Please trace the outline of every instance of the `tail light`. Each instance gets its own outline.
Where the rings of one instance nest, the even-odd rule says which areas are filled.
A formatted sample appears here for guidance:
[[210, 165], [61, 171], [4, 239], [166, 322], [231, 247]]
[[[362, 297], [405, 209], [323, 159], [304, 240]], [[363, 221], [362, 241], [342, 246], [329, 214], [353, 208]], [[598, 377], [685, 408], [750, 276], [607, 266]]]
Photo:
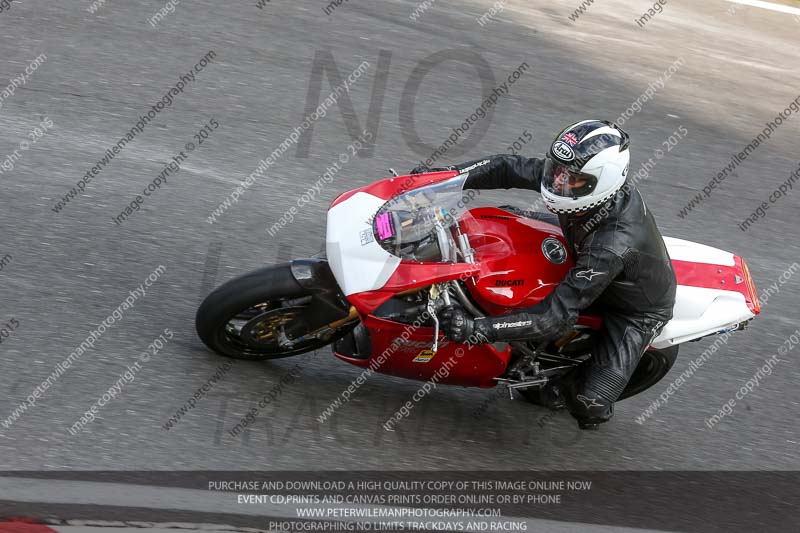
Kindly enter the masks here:
[[761, 308], [754, 282], [750, 274], [749, 269], [744, 259], [742, 259], [741, 262], [746, 285], [748, 289], [749, 297], [747, 304], [750, 310], [756, 315], [760, 314]]

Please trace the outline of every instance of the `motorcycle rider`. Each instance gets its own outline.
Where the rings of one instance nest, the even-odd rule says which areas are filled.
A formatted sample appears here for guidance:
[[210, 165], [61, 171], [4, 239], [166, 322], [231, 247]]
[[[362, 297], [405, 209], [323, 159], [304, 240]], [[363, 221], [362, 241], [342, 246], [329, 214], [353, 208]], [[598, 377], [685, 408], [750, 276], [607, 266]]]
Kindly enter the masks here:
[[[500, 316], [474, 318], [457, 305], [443, 309], [440, 317], [442, 329], [447, 337], [456, 342], [476, 344], [520, 340], [541, 343], [561, 337], [571, 329], [581, 312], [590, 306], [604, 318], [589, 360], [559, 384], [550, 382], [542, 392], [542, 403], [552, 408], [567, 407], [582, 429], [595, 429], [613, 416], [613, 405], [625, 388], [643, 353], [672, 316], [676, 287], [675, 275], [663, 240], [653, 216], [635, 185], [626, 181], [630, 160], [629, 135], [609, 121], [585, 120], [569, 126], [557, 136], [544, 159], [507, 155], [496, 155], [446, 168], [470, 172], [464, 187], [478, 189], [521, 188], [540, 192], [548, 210], [556, 214], [575, 264], [564, 279], [542, 302], [528, 309]], [[427, 172], [427, 168], [417, 167], [411, 173]]]

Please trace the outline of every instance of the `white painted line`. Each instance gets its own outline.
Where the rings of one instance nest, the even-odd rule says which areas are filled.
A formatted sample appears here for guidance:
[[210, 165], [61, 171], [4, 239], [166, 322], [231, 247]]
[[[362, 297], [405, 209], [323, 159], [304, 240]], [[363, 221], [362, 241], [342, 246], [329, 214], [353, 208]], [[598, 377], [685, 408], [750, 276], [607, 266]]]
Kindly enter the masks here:
[[728, 2], [756, 7], [773, 11], [796, 15], [800, 15], [800, 8], [793, 7], [780, 4], [777, 4], [760, 0], [727, 0]]

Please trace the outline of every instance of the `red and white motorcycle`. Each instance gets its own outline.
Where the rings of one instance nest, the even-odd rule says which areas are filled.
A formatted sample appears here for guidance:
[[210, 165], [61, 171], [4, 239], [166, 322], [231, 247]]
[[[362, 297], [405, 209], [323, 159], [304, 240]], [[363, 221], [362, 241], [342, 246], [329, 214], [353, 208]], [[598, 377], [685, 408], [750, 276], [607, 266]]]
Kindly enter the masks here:
[[[197, 312], [196, 328], [205, 345], [223, 356], [247, 359], [274, 359], [311, 351], [333, 343], [333, 355], [349, 363], [403, 378], [428, 381], [436, 374], [439, 383], [489, 388], [501, 383], [531, 399], [546, 381], [556, 379], [589, 357], [592, 341], [602, 322], [602, 316], [583, 315], [569, 334], [543, 347], [523, 342], [487, 344], [469, 347], [449, 341], [439, 333], [437, 311], [455, 301], [476, 316], [496, 315], [537, 304], [562, 280], [572, 265], [560, 228], [552, 223], [518, 215], [498, 207], [470, 207], [477, 192], [463, 189], [468, 173], [446, 171], [389, 178], [339, 195], [328, 208], [326, 256], [265, 267], [223, 284], [206, 298]], [[680, 344], [707, 336], [743, 328], [760, 310], [754, 283], [741, 256], [685, 240], [665, 238], [678, 282], [674, 316], [644, 354], [622, 397], [632, 396], [660, 381], [673, 365]]]

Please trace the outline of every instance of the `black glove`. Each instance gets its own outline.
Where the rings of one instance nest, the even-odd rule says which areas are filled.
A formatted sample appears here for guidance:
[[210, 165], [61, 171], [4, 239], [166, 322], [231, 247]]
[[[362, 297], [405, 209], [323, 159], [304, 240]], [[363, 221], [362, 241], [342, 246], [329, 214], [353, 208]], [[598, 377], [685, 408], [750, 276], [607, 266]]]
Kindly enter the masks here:
[[438, 167], [430, 168], [424, 165], [420, 165], [412, 169], [410, 175], [426, 173], [443, 171], [452, 170], [455, 168], [451, 167]]
[[447, 338], [458, 343], [475, 344], [482, 344], [492, 342], [491, 337], [492, 333], [490, 325], [486, 323], [486, 320], [481, 318], [474, 319], [466, 313], [464, 309], [459, 306], [451, 305], [443, 309], [438, 316], [439, 316], [441, 328]]

